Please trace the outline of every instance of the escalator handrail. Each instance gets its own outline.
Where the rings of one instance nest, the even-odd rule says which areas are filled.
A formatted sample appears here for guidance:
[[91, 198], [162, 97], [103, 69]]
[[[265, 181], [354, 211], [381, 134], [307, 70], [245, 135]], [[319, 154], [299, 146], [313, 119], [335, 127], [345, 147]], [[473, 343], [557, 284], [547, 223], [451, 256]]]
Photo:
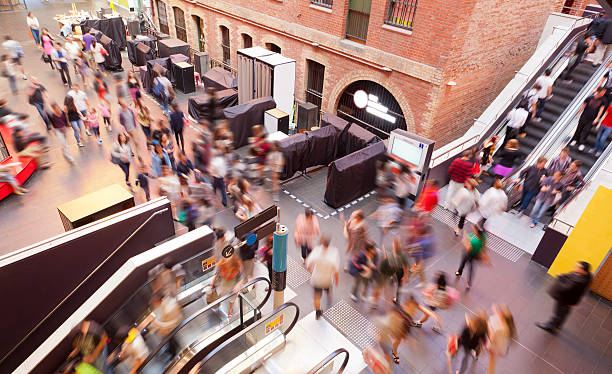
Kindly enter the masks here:
[[341, 366], [337, 372], [337, 374], [342, 374], [347, 366], [349, 359], [349, 353], [345, 348], [341, 348], [336, 350], [329, 355], [319, 363], [312, 369], [305, 374], [315, 374], [342, 353], [347, 354]]
[[233, 291], [222, 297], [221, 297], [214, 302], [201, 309], [185, 319], [178, 325], [174, 328], [170, 334], [168, 334], [148, 356], [145, 361], [141, 364], [137, 372], [140, 373], [146, 366], [173, 337], [185, 326], [199, 316], [218, 306], [223, 302], [238, 294], [248, 287], [260, 281], [264, 281], [268, 283], [266, 294], [263, 300], [254, 311], [260, 310], [263, 305], [265, 305], [270, 296], [272, 288], [268, 279], [264, 277], [257, 277], [248, 282], [238, 291]]
[[[102, 323], [103, 327], [107, 325], [113, 318], [141, 292], [143, 291], [145, 287], [149, 286], [153, 279], [149, 279], [140, 287], [123, 303], [120, 306], [115, 312]], [[214, 250], [214, 247], [210, 247], [207, 251], [201, 252], [179, 263], [183, 265], [192, 260], [202, 255]], [[197, 282], [199, 284], [207, 280], [203, 280], [202, 282]], [[187, 305], [193, 301], [181, 306]], [[210, 277], [206, 278], [209, 279]], [[213, 272], [208, 272], [211, 273]]]
[[208, 353], [206, 357], [199, 362], [203, 365], [202, 366], [216, 354], [242, 336], [248, 333], [252, 330], [258, 327], [260, 324], [265, 322], [276, 315], [283, 310], [290, 307], [294, 307], [296, 310], [296, 312], [293, 320], [289, 326], [283, 334], [286, 336], [293, 328], [296, 324], [299, 318], [299, 306], [292, 302], [286, 302], [277, 308], [267, 317], [261, 319], [246, 329], [235, 335], [217, 347], [209, 353]]
[[504, 178], [504, 181], [510, 181], [525, 168], [529, 166], [535, 162], [545, 150], [552, 146], [551, 142], [557, 139], [561, 131], [562, 131], [576, 119], [576, 114], [586, 97], [588, 97], [598, 85], [604, 73], [607, 69], [607, 65], [612, 59], [611, 54], [596, 70], [580, 91], [576, 95], [563, 112], [532, 151], [525, 159], [521, 166], [514, 169], [508, 176]]

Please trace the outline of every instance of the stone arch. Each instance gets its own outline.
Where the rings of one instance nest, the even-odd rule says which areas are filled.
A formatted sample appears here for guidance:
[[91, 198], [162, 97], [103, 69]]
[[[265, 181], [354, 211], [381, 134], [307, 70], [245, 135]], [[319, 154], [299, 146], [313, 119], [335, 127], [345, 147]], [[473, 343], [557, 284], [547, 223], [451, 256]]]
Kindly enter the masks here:
[[325, 111], [336, 114], [338, 105], [341, 97], [345, 90], [353, 83], [360, 80], [366, 80], [374, 82], [382, 86], [391, 93], [401, 108], [406, 122], [407, 131], [416, 133], [416, 126], [413, 114], [409, 105], [408, 99], [400, 88], [393, 83], [392, 78], [392, 73], [376, 73], [369, 71], [355, 71], [345, 75], [336, 82], [330, 92], [328, 102], [324, 107]]

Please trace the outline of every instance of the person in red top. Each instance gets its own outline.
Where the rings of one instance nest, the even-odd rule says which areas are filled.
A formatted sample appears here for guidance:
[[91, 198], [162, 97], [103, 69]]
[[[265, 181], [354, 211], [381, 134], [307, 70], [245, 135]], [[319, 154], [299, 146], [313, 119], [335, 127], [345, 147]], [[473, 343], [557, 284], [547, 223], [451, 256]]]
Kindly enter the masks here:
[[430, 213], [438, 203], [438, 186], [437, 181], [433, 180], [426, 180], [424, 183], [424, 187], [420, 195], [415, 204], [416, 209], [421, 212], [426, 213]]
[[470, 149], [463, 152], [461, 157], [454, 160], [451, 164], [448, 170], [448, 174], [450, 178], [448, 189], [446, 193], [445, 202], [444, 206], [448, 209], [450, 209], [452, 199], [456, 192], [463, 187], [466, 180], [472, 176], [472, 171], [474, 164], [470, 159], [471, 153]]
[[607, 139], [611, 132], [612, 134], [612, 105], [607, 108], [607, 109], [596, 128], [598, 132], [597, 133], [596, 141], [594, 147], [591, 152], [595, 152], [595, 157], [600, 157], [606, 147]]

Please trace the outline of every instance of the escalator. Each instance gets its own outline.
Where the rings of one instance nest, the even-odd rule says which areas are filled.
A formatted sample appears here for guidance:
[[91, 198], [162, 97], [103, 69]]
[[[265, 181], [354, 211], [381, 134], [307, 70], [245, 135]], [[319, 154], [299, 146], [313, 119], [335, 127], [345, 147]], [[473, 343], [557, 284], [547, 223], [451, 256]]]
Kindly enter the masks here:
[[[247, 328], [261, 318], [261, 309], [267, 301], [271, 292], [270, 282], [265, 278], [256, 278], [246, 284], [239, 290], [224, 296], [209, 305], [192, 313], [167, 336], [154, 347], [147, 358], [138, 369], [138, 373], [156, 374], [163, 373], [187, 373], [193, 365], [204, 357], [221, 344]], [[229, 313], [230, 305], [234, 307], [233, 313]]]
[[[175, 373], [185, 373], [192, 367], [197, 366], [197, 373], [204, 374], [214, 373], [219, 374], [231, 374], [268, 373], [262, 365], [266, 360], [285, 347], [287, 334], [293, 329], [299, 317], [299, 309], [296, 304], [289, 302], [280, 306], [268, 317], [258, 321], [247, 329], [229, 339], [214, 350], [205, 355], [195, 354], [190, 364], [179, 371], [171, 371]], [[319, 374], [325, 371], [318, 371]]]
[[590, 62], [584, 61], [578, 65], [571, 75], [572, 81], [571, 83], [560, 78], [557, 78], [552, 89], [552, 97], [545, 105], [541, 117], [541, 121], [530, 120], [529, 124], [526, 128], [526, 136], [519, 139], [520, 147], [520, 151], [526, 155], [530, 154], [559, 118], [582, 89], [592, 76], [596, 69]]

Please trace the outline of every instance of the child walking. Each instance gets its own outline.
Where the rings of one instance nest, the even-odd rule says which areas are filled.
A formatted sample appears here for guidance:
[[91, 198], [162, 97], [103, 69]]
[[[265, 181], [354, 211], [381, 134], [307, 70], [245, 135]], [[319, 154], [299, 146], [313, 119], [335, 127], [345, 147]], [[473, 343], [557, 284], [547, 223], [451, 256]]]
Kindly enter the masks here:
[[100, 135], [99, 125], [98, 114], [95, 108], [93, 106], [89, 111], [86, 118], [86, 124], [87, 128], [91, 129], [99, 145], [103, 144], [102, 143], [102, 139]]
[[103, 119], [103, 121], [107, 128], [107, 131], [112, 132], [112, 129], [110, 121], [111, 117], [111, 112], [110, 107], [108, 102], [104, 100], [102, 100], [99, 105], [100, 112]]

